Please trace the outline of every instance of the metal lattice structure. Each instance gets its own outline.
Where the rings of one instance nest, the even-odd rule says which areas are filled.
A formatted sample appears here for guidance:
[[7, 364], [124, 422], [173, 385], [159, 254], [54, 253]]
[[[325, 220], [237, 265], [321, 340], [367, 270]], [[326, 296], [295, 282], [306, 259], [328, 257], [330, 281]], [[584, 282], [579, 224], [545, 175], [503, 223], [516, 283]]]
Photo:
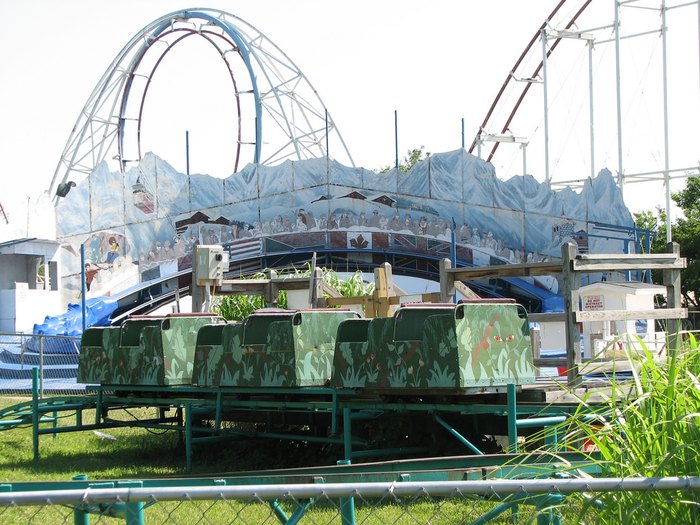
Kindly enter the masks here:
[[273, 165], [288, 160], [299, 160], [324, 157], [328, 154], [329, 140], [333, 140], [336, 161], [355, 166], [349, 150], [315, 89], [303, 73], [286, 54], [261, 32], [240, 18], [219, 10], [198, 8], [169, 13], [155, 20], [134, 35], [114, 59], [97, 84], [80, 113], [58, 163], [49, 190], [52, 196], [62, 184], [64, 188], [77, 176], [89, 175], [102, 161], [116, 159], [122, 173], [142, 158], [141, 131], [149, 87], [164, 57], [178, 44], [190, 37], [203, 38], [215, 49], [229, 73], [235, 105], [236, 143], [231, 145], [235, 152], [234, 172], [245, 162]]

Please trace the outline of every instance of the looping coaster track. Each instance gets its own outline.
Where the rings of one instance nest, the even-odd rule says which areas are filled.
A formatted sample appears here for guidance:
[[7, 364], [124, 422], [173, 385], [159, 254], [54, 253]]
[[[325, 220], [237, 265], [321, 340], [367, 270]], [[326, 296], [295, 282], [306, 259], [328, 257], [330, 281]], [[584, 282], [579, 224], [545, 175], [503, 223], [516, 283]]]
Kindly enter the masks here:
[[326, 157], [332, 139], [335, 160], [354, 167], [349, 150], [318, 94], [307, 78], [288, 56], [260, 31], [234, 15], [214, 9], [196, 9], [173, 12], [158, 18], [139, 31], [121, 50], [103, 74], [80, 113], [64, 149], [50, 185], [49, 194], [53, 195], [59, 185], [75, 178], [73, 174], [90, 174], [103, 160], [116, 159], [122, 172], [142, 159], [141, 134], [146, 100], [153, 79], [167, 54], [178, 44], [191, 37], [201, 37], [215, 49], [228, 71], [235, 99], [236, 143], [231, 146], [235, 153], [234, 173], [246, 162], [273, 164], [284, 161]]

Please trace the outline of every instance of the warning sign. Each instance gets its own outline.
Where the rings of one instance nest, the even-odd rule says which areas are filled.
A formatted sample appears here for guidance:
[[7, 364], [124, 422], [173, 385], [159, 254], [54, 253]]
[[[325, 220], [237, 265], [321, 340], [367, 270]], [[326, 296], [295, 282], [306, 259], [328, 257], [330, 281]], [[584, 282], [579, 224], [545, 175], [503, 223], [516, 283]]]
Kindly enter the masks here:
[[583, 297], [583, 311], [601, 310], [605, 309], [604, 299], [604, 295], [592, 295]]

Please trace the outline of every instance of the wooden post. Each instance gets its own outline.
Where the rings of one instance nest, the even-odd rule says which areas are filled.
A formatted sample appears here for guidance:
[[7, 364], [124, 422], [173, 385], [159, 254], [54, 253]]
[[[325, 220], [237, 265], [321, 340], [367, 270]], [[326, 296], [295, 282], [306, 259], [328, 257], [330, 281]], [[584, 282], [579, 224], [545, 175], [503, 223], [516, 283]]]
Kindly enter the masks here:
[[309, 289], [309, 303], [313, 309], [321, 307], [324, 300], [323, 291], [323, 272], [321, 268], [315, 266], [315, 258], [312, 270], [312, 274], [310, 278]]
[[[667, 289], [667, 308], [681, 308], [681, 280], [680, 269], [674, 268], [663, 271], [663, 283]], [[674, 354], [679, 350], [681, 339], [680, 335], [681, 323], [680, 319], [669, 319], [667, 325], [667, 332], [666, 337], [667, 351]], [[667, 243], [667, 253], [674, 253], [678, 259], [680, 256], [680, 247], [678, 243], [672, 242]]]
[[266, 306], [271, 306], [276, 307], [278, 303], [279, 295], [279, 288], [277, 284], [272, 281], [277, 278], [277, 273], [274, 269], [270, 269], [268, 273], [268, 277], [269, 281], [265, 287], [265, 294], [264, 298], [265, 300]]
[[[390, 267], [387, 263], [383, 263], [382, 265], [374, 270], [375, 280], [375, 289], [373, 294], [374, 300], [374, 317], [389, 317], [389, 292], [391, 284], [391, 274]], [[389, 266], [389, 271], [387, 271], [387, 266]]]
[[566, 243], [562, 245], [562, 258], [564, 281], [564, 288], [563, 292], [566, 316], [565, 326], [566, 340], [567, 368], [567, 378], [569, 386], [578, 386], [581, 382], [581, 378], [579, 374], [579, 367], [581, 363], [581, 356], [580, 333], [578, 324], [576, 318], [576, 313], [579, 309], [578, 300], [578, 293], [580, 286], [580, 278], [578, 273], [574, 271], [573, 262], [576, 256], [576, 246], [572, 243]]
[[455, 292], [454, 279], [453, 275], [448, 270], [452, 268], [452, 264], [451, 260], [447, 258], [443, 258], [440, 262], [439, 268], [440, 276], [440, 301], [445, 303], [452, 302], [453, 297]]
[[193, 246], [192, 273], [191, 289], [190, 293], [192, 300], [192, 312], [202, 312], [206, 304], [209, 284], [210, 283], [202, 284], [198, 281], [197, 276], [199, 273], [198, 269], [199, 261], [199, 255], [200, 245]]

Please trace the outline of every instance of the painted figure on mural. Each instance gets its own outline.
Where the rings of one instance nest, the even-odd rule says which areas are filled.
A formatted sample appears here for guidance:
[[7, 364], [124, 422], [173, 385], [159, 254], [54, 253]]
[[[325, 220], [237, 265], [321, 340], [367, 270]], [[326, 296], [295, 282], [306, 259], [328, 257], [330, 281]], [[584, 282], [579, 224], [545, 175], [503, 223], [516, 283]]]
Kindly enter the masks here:
[[156, 241], [155, 246], [154, 259], [155, 261], [159, 261], [163, 259], [163, 252], [162, 245], [161, 241]]
[[115, 237], [109, 237], [109, 249], [106, 256], [105, 262], [112, 265], [119, 255], [119, 245]]
[[173, 251], [171, 247], [171, 242], [169, 239], [164, 242], [163, 249], [163, 259], [165, 260], [169, 260], [173, 258]]
[[471, 244], [477, 247], [481, 245], [481, 239], [478, 228], [474, 226], [471, 240]]
[[336, 215], [335, 213], [331, 213], [328, 220], [327, 225], [327, 229], [337, 229], [338, 225]]
[[389, 227], [391, 230], [398, 231], [402, 226], [400, 216], [398, 211], [397, 210], [389, 223]]
[[85, 279], [86, 287], [87, 291], [89, 291], [96, 275], [101, 269], [98, 265], [93, 265], [89, 262], [85, 264]]
[[185, 256], [186, 250], [186, 242], [182, 237], [180, 233], [177, 233], [175, 239], [173, 247], [174, 256], [177, 258]]
[[428, 220], [426, 215], [424, 213], [419, 220], [418, 229], [418, 233], [421, 235], [426, 235], [428, 230]]
[[211, 227], [209, 230], [208, 228], [207, 234], [205, 240], [205, 244], [211, 245], [215, 245], [219, 243], [219, 240], [215, 232]]
[[301, 232], [307, 231], [307, 226], [305, 222], [304, 223], [304, 218], [301, 212], [301, 211], [297, 213], [296, 218], [295, 230]]

